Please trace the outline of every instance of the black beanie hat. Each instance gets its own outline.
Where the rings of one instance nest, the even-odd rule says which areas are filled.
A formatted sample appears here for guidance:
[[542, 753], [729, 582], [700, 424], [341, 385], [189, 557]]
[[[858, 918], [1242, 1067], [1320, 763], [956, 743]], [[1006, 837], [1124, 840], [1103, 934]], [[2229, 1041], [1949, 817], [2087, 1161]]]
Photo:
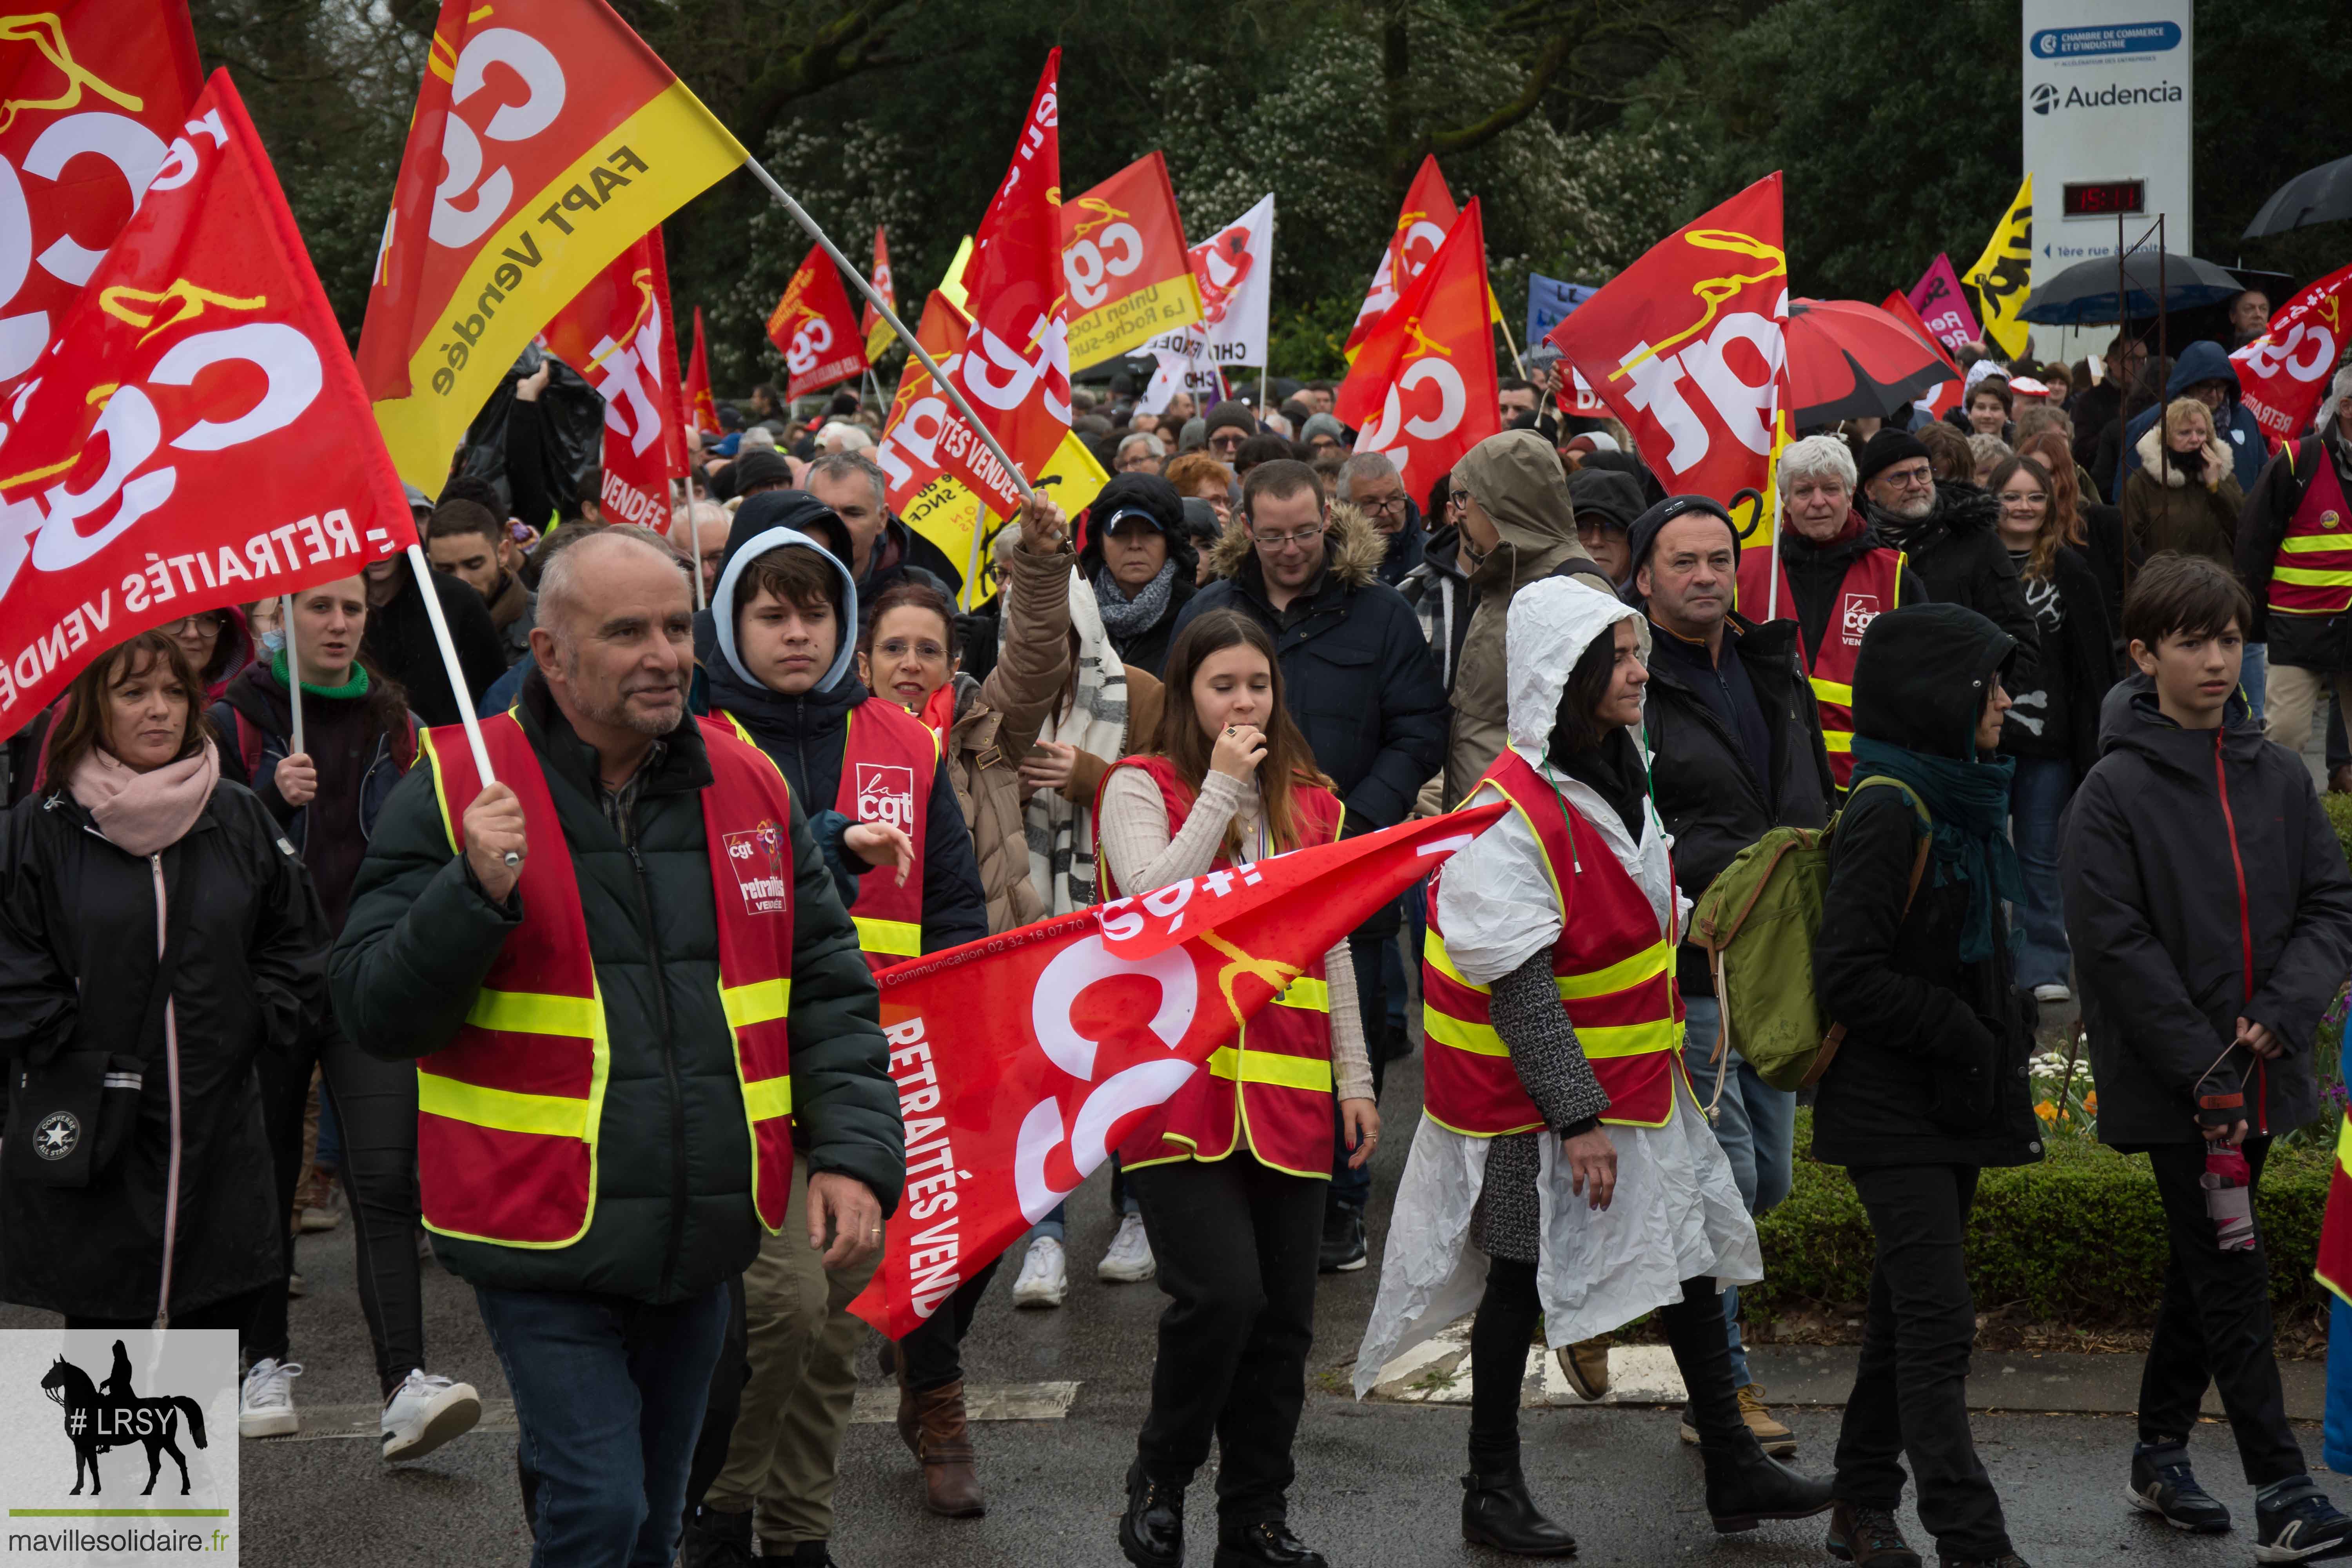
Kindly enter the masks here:
[[1629, 530], [1630, 569], [1637, 572], [1646, 559], [1664, 527], [1675, 519], [1694, 512], [1704, 513], [1721, 519], [1732, 537], [1734, 566], [1738, 561], [1739, 543], [1738, 526], [1726, 508], [1712, 499], [1699, 494], [1675, 495], [1643, 511]]
[[1884, 426], [1866, 444], [1858, 465], [1857, 488], [1867, 483], [1872, 478], [1893, 465], [1914, 458], [1932, 459], [1932, 456], [1924, 443], [1907, 431]]

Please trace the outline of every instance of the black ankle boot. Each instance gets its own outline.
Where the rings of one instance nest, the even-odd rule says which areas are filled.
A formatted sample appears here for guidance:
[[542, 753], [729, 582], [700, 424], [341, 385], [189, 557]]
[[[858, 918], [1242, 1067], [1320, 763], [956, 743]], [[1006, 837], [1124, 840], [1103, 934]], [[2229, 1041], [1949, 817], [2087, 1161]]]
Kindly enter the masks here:
[[1704, 1439], [1700, 1445], [1705, 1466], [1706, 1510], [1719, 1534], [1754, 1530], [1762, 1521], [1808, 1518], [1827, 1511], [1832, 1505], [1832, 1482], [1803, 1476], [1766, 1455], [1751, 1433], [1742, 1432], [1739, 1436]]
[[1516, 1555], [1536, 1557], [1561, 1557], [1574, 1555], [1578, 1545], [1570, 1533], [1544, 1515], [1531, 1499], [1518, 1466], [1476, 1468], [1461, 1479], [1465, 1492], [1461, 1511], [1464, 1540]]
[[1184, 1488], [1148, 1477], [1137, 1464], [1128, 1473], [1129, 1501], [1119, 1527], [1119, 1541], [1124, 1556], [1138, 1568], [1181, 1568], [1183, 1556], [1183, 1522]]
[[753, 1562], [751, 1550], [752, 1517], [750, 1509], [731, 1513], [707, 1507], [698, 1509], [683, 1532], [680, 1552], [681, 1568], [749, 1568]]
[[1221, 1526], [1218, 1548], [1213, 1558], [1214, 1568], [1329, 1568], [1324, 1556], [1305, 1546], [1288, 1529], [1285, 1521], [1272, 1520], [1242, 1526]]

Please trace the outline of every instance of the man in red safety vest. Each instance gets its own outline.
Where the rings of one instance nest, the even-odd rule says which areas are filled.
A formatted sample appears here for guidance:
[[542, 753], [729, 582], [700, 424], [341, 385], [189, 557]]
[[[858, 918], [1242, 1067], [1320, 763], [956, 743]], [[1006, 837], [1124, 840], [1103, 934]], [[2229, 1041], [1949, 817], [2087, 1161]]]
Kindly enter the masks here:
[[[2339, 710], [2352, 716], [2352, 367], [2338, 372], [2310, 435], [2282, 446], [2253, 486], [2240, 516], [2235, 565], [2255, 607], [2248, 641], [2267, 644], [2269, 671], [2263, 714], [2267, 738], [2299, 753], [2307, 742], [2323, 691], [2333, 689]], [[2352, 791], [2352, 768], [2331, 769], [2330, 790]]]

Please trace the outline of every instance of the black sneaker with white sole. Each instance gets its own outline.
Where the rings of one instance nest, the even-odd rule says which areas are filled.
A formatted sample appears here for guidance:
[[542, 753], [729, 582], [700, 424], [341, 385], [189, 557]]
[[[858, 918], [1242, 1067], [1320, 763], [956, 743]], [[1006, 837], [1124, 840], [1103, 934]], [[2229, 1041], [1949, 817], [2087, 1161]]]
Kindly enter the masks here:
[[1364, 1219], [1360, 1212], [1345, 1205], [1334, 1203], [1327, 1210], [1319, 1250], [1318, 1271], [1326, 1273], [1360, 1270], [1367, 1266], [1368, 1249]]
[[2135, 1447], [2126, 1497], [2135, 1509], [2157, 1516], [2172, 1528], [2191, 1533], [2214, 1534], [2227, 1532], [2232, 1524], [2228, 1509], [2204, 1490], [2193, 1476], [2184, 1444], [2140, 1445]]
[[2273, 1484], [2256, 1494], [2258, 1534], [2253, 1554], [2258, 1563], [2294, 1563], [2336, 1559], [2352, 1555], [2352, 1519], [2338, 1511], [2305, 1474]]

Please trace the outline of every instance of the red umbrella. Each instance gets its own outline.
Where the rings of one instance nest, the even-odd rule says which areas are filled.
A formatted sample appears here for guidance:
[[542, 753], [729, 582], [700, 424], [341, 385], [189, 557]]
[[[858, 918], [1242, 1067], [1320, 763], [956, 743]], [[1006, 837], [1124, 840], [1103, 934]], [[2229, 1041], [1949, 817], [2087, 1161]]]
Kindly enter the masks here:
[[1863, 416], [1882, 416], [1921, 395], [1938, 382], [1959, 379], [1960, 372], [1939, 345], [1921, 337], [1889, 311], [1857, 300], [1791, 300], [1785, 338], [1792, 404], [1791, 426], [1798, 429]]

